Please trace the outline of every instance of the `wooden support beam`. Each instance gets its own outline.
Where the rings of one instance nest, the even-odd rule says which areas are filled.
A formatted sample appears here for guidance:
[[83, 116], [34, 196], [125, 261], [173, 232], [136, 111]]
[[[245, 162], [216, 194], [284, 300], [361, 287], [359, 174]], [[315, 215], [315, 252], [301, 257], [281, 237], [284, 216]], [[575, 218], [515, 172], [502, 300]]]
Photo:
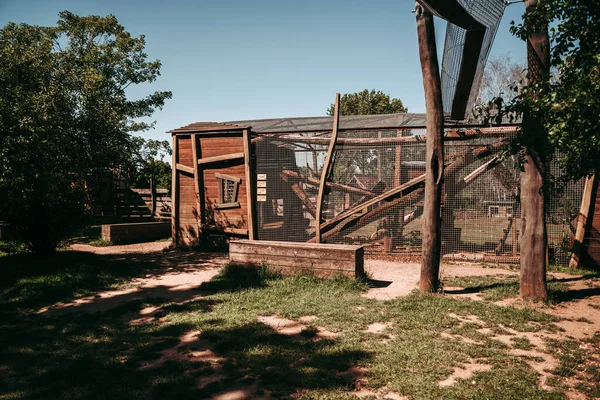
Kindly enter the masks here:
[[[343, 230], [350, 233], [366, 225], [379, 218], [381, 218], [384, 213], [394, 211], [396, 208], [405, 206], [408, 203], [418, 200], [424, 194], [424, 189], [421, 187], [406, 195], [386, 203], [369, 211], [364, 214], [357, 213], [345, 219], [328, 231], [323, 233], [323, 239], [329, 239], [337, 235]], [[308, 242], [314, 242], [313, 238]]]
[[[372, 192], [358, 188], [347, 185], [331, 182], [326, 182], [326, 186], [332, 188], [338, 189], [342, 191], [352, 193], [359, 194], [364, 196], [373, 197], [377, 195]], [[315, 178], [305, 176], [294, 171], [288, 170], [283, 170], [282, 173], [287, 176], [306, 181], [307, 183], [312, 184], [317, 186], [320, 185], [320, 180]]]
[[397, 197], [401, 197], [410, 193], [423, 186], [425, 181], [425, 174], [413, 179], [401, 186], [394, 188], [359, 205], [351, 208], [341, 213], [334, 218], [322, 224], [321, 229], [325, 230], [335, 225], [346, 218], [357, 213], [361, 214], [367, 211], [368, 208], [382, 201], [391, 201]]
[[176, 165], [176, 169], [181, 172], [188, 173], [186, 174], [194, 175], [194, 168], [181, 164], [177, 163]]
[[248, 240], [257, 240], [257, 227], [255, 218], [256, 204], [256, 198], [254, 178], [254, 169], [252, 161], [251, 141], [251, 137], [249, 129], [243, 129], [243, 143], [244, 149], [243, 156], [245, 168], [247, 203], [247, 210]]
[[575, 269], [580, 267], [583, 245], [586, 229], [589, 225], [589, 221], [591, 214], [592, 199], [594, 190], [593, 189], [595, 182], [595, 176], [591, 176], [586, 179], [577, 223], [576, 231], [574, 239], [573, 250], [569, 265], [570, 268]]
[[316, 214], [315, 219], [316, 223], [315, 227], [316, 229], [315, 234], [316, 242], [321, 244], [321, 229], [323, 202], [325, 193], [326, 183], [331, 171], [333, 153], [336, 143], [338, 134], [339, 122], [339, 118], [340, 96], [337, 92], [335, 98], [333, 129], [332, 133], [321, 176], [316, 206]]
[[198, 237], [201, 237], [201, 227], [205, 222], [205, 215], [203, 195], [203, 183], [201, 186], [201, 179], [203, 182], [203, 171], [199, 170], [197, 161], [201, 155], [199, 151], [198, 136], [197, 134], [191, 134], [192, 150], [192, 157], [194, 165], [193, 171], [194, 177], [194, 184], [196, 200], [197, 215]]
[[197, 163], [204, 168], [209, 168], [211, 164], [219, 163], [227, 161], [232, 161], [236, 160], [243, 161], [245, 156], [244, 152], [240, 153], [234, 153], [217, 156], [202, 158], [198, 159]]
[[496, 156], [495, 156], [487, 162], [482, 165], [466, 176], [463, 180], [465, 184], [468, 184], [484, 172], [494, 167], [500, 162], [498, 157]]
[[178, 229], [179, 220], [178, 215], [179, 188], [178, 179], [178, 171], [176, 167], [179, 158], [178, 139], [177, 135], [172, 135], [172, 177], [171, 200], [171, 211], [172, 233], [172, 241], [175, 246], [178, 245], [179, 240]]
[[444, 156], [443, 152], [444, 118], [439, 67], [438, 62], [433, 19], [432, 12], [420, 3], [416, 3], [415, 8], [420, 61], [423, 79], [427, 115], [426, 120], [427, 131], [426, 152], [426, 177], [422, 232], [422, 255], [420, 281], [419, 288], [421, 292], [435, 292], [439, 285], [439, 270], [441, 255], [441, 199], [444, 177]]
[[[419, 197], [423, 196], [424, 190], [425, 173], [399, 187], [386, 192], [369, 201], [347, 210], [330, 220], [324, 223], [321, 228], [325, 239], [329, 239], [344, 230], [347, 234], [373, 221], [381, 216], [386, 211], [399, 209], [411, 201], [416, 201]], [[444, 170], [444, 175], [449, 176], [455, 174], [463, 168], [478, 159], [489, 155], [491, 151], [499, 146], [495, 144], [490, 146], [482, 146], [471, 150], [468, 157], [467, 155], [457, 159]], [[418, 212], [414, 213], [404, 220], [405, 225], [422, 215], [423, 210], [418, 210]], [[463, 187], [471, 183], [477, 178], [481, 176], [481, 172], [475, 176], [467, 183], [461, 180]], [[371, 206], [377, 206], [371, 210]]]
[[[388, 147], [399, 144], [414, 143], [426, 143], [426, 135], [412, 135], [410, 136], [387, 137], [377, 138], [338, 138], [337, 144], [347, 146], [354, 145], [361, 146], [384, 147]], [[449, 130], [444, 132], [444, 139], [448, 141], [461, 141], [484, 137], [503, 137], [511, 133], [504, 130], [500, 130], [493, 128], [477, 128], [475, 129], [463, 129]], [[291, 135], [278, 135], [268, 137], [273, 141], [277, 141], [289, 143], [316, 144], [324, 145], [330, 143], [330, 138], [324, 137], [305, 137], [295, 134]], [[259, 139], [264, 139], [264, 137], [260, 137]]]
[[[294, 193], [295, 193], [305, 206], [311, 215], [314, 217], [316, 216], [316, 210], [315, 205], [311, 202], [306, 194], [302, 189], [298, 181], [290, 182], [290, 175], [286, 174], [284, 169], [284, 171], [280, 173], [282, 180], [286, 182], [290, 187]], [[294, 172], [292, 171], [286, 171], [289, 172]]]

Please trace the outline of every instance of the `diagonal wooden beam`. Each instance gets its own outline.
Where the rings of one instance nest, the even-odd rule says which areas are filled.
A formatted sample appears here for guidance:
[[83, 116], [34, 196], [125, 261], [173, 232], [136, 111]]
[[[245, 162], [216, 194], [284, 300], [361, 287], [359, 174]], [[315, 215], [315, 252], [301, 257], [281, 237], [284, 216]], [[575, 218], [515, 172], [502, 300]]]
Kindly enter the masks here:
[[333, 130], [328, 150], [322, 172], [317, 199], [315, 221], [316, 219], [316, 227], [315, 237], [317, 243], [321, 243], [321, 227], [322, 215], [323, 201], [325, 193], [326, 182], [331, 171], [332, 165], [332, 158], [338, 135], [339, 121], [340, 94], [336, 92], [335, 101]]

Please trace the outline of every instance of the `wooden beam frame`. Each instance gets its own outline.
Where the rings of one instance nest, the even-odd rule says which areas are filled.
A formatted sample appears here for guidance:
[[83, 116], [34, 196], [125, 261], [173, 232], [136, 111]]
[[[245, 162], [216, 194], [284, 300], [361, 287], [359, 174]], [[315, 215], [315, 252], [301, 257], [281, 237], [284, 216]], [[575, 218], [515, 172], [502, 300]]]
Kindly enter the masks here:
[[238, 160], [239, 161], [243, 161], [245, 158], [245, 153], [234, 153], [230, 154], [210, 157], [202, 158], [197, 160], [197, 164], [202, 166], [202, 168], [210, 168], [211, 164], [221, 163], [222, 162]]
[[[315, 217], [316, 215], [316, 210], [315, 205], [313, 205], [306, 194], [302, 189], [297, 179], [295, 182], [290, 182], [290, 175], [286, 174], [284, 169], [284, 171], [280, 173], [280, 177], [289, 185], [291, 189], [297, 196], [301, 201], [312, 216]], [[292, 172], [291, 170], [286, 172]]]
[[194, 168], [181, 164], [177, 163], [176, 166], [176, 170], [187, 174], [194, 175]]
[[248, 240], [257, 240], [257, 222], [255, 218], [256, 212], [256, 200], [254, 172], [254, 168], [252, 160], [252, 147], [250, 129], [243, 129], [243, 148], [244, 150], [242, 155], [244, 160], [246, 183], [247, 210]]
[[205, 206], [203, 188], [204, 190], [203, 177], [203, 172], [198, 167], [197, 161], [201, 156], [201, 150], [199, 147], [199, 138], [197, 134], [191, 134], [192, 146], [192, 154], [194, 162], [194, 184], [195, 190], [197, 211], [198, 231], [198, 237], [201, 237], [202, 226], [205, 222]]
[[172, 173], [171, 204], [171, 211], [172, 233], [172, 242], [176, 247], [179, 243], [178, 226], [179, 222], [178, 213], [179, 190], [178, 179], [178, 171], [176, 167], [179, 160], [178, 138], [177, 135], [172, 135]]
[[[373, 197], [377, 195], [369, 191], [347, 185], [330, 182], [326, 182], [326, 187], [334, 188], [344, 192], [352, 193], [357, 194], [364, 196]], [[283, 170], [281, 174], [298, 180], [305, 180], [309, 184], [318, 186], [320, 184], [320, 180], [310, 177], [305, 176], [294, 171], [288, 170]]]
[[570, 260], [569, 267], [573, 269], [576, 269], [580, 267], [583, 250], [583, 245], [586, 229], [589, 225], [589, 221], [591, 214], [591, 205], [593, 204], [592, 200], [596, 178], [594, 175], [586, 179], [578, 217], [576, 231], [574, 239], [572, 255]]
[[322, 172], [317, 199], [316, 209], [315, 226], [316, 229], [315, 234], [316, 243], [321, 243], [321, 227], [323, 202], [325, 191], [326, 181], [331, 171], [332, 162], [332, 157], [338, 136], [339, 120], [340, 94], [336, 93], [335, 99], [333, 129], [328, 150]]

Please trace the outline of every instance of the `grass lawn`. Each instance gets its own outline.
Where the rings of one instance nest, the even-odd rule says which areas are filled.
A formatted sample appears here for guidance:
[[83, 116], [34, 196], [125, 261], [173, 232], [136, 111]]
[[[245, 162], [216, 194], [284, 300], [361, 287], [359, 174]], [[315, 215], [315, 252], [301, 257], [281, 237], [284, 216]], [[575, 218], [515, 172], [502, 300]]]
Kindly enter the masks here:
[[[121, 259], [62, 250], [51, 262], [42, 262], [25, 255], [0, 256], [0, 399], [175, 398], [205, 399], [224, 391], [252, 389], [253, 395], [274, 398], [351, 399], [360, 387], [375, 396], [390, 393], [420, 399], [563, 399], [562, 379], [581, 373], [582, 391], [592, 396], [600, 390], [593, 380], [598, 377], [598, 369], [581, 372], [578, 367], [588, 361], [589, 351], [580, 351], [581, 341], [554, 341], [548, 346], [560, 361], [553, 377], [554, 388], [544, 389], [538, 385], [538, 374], [524, 357], [511, 352], [512, 348], [528, 348], [527, 340], [516, 338], [512, 347], [494, 338], [496, 333], [540, 332], [559, 333], [555, 317], [527, 308], [502, 307], [490, 303], [437, 295], [416, 295], [383, 302], [360, 297], [367, 285], [345, 279], [325, 281], [309, 276], [282, 278], [260, 271], [231, 267], [194, 290], [199, 296], [194, 301], [178, 304], [162, 298], [129, 301], [103, 313], [36, 313], [41, 308], [111, 289], [126, 287], [131, 279], [147, 275], [154, 265]], [[265, 316], [276, 316], [292, 321], [305, 321], [294, 335], [280, 331], [263, 321]], [[480, 372], [449, 385], [439, 385], [464, 365], [484, 365]], [[131, 321], [143, 315], [151, 317], [136, 325]], [[597, 341], [585, 344], [591, 347], [600, 345], [598, 334]]]

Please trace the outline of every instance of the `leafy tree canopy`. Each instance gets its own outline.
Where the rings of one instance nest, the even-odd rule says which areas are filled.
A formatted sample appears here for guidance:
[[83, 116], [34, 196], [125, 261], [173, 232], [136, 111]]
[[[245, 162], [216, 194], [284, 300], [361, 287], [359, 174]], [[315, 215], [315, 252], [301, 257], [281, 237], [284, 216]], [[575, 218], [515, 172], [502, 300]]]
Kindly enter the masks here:
[[119, 169], [131, 163], [133, 151], [138, 144], [131, 134], [151, 128], [152, 123], [140, 122], [140, 118], [149, 117], [171, 97], [171, 92], [158, 91], [139, 99], [127, 99], [126, 90], [131, 85], [153, 82], [160, 74], [160, 61], [147, 61], [144, 36], [134, 37], [111, 15], [105, 17], [93, 16], [81, 17], [66, 11], [60, 13], [57, 26], [44, 27], [10, 23], [0, 31], [0, 145], [0, 220], [10, 223], [19, 238], [38, 254], [50, 254], [69, 229], [99, 197], [107, 171]]
[[172, 176], [171, 169], [171, 165], [164, 158], [171, 155], [172, 150], [169, 141], [147, 140], [138, 137], [136, 140], [138, 142], [136, 151], [134, 152], [133, 163], [132, 167], [129, 173], [130, 177], [130, 183], [132, 187], [146, 188], [150, 187], [151, 180], [156, 188], [170, 189]]
[[558, 159], [568, 178], [573, 179], [600, 172], [600, 84], [600, 2], [593, 0], [546, 0], [539, 2], [535, 8], [524, 16], [524, 23], [511, 26], [511, 32], [524, 40], [532, 33], [537, 31], [549, 23], [551, 68], [551, 76], [546, 79], [539, 79], [533, 84], [526, 84], [515, 99], [507, 103], [496, 98], [492, 103], [491, 110], [502, 111], [499, 115], [504, 114], [522, 115], [525, 111], [541, 122], [543, 129], [540, 135], [531, 135], [530, 140], [542, 142], [547, 154], [550, 155], [557, 151]]
[[[340, 100], [340, 115], [359, 115], [382, 114], [401, 113], [408, 112], [408, 108], [404, 107], [402, 101], [396, 98], [390, 98], [390, 96], [380, 91], [370, 90], [366, 89], [360, 92], [349, 94], [344, 94]], [[333, 115], [334, 111], [334, 104], [331, 104], [327, 111], [327, 115]]]

